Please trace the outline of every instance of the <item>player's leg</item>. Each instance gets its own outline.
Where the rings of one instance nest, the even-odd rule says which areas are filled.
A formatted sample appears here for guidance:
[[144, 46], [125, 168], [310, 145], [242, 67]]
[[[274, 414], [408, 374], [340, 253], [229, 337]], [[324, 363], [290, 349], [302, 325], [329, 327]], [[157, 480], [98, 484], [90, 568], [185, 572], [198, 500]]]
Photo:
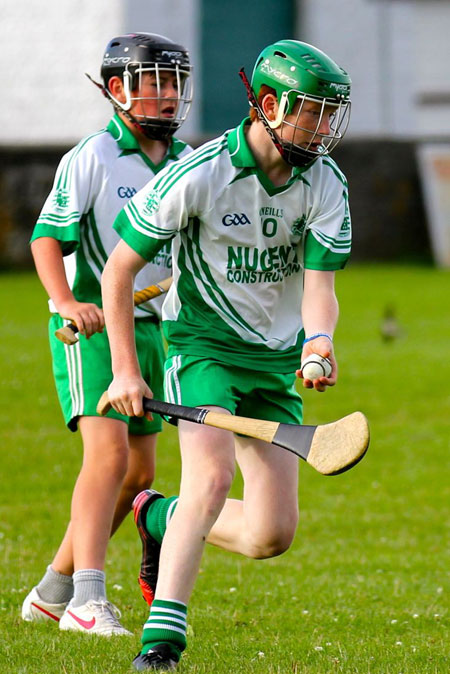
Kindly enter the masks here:
[[[223, 508], [235, 472], [234, 443], [232, 433], [211, 427], [199, 427], [189, 422], [179, 421], [179, 437], [182, 460], [182, 473], [178, 503], [165, 534], [161, 552], [161, 569], [157, 587], [157, 595], [177, 597], [181, 601], [188, 601], [197, 573], [200, 559], [206, 539], [212, 526]], [[224, 413], [227, 411], [220, 408], [208, 407]]]
[[[157, 433], [148, 435], [133, 435], [129, 437], [128, 469], [123, 482], [114, 512], [111, 530], [111, 535], [117, 530], [123, 520], [130, 511], [134, 499], [139, 492], [151, 486], [154, 478], [155, 462], [155, 453]], [[52, 569], [62, 576], [71, 578], [74, 570], [73, 559], [72, 524], [69, 522], [64, 538], [51, 564]]]
[[79, 421], [84, 453], [82, 467], [76, 482], [72, 498], [71, 519], [62, 542], [52, 562], [40, 582], [27, 597], [22, 608], [22, 617], [26, 620], [36, 620], [51, 619], [57, 623], [62, 617], [70, 600], [73, 608], [92, 602], [106, 601], [104, 568], [106, 549], [111, 530], [116, 503], [127, 469], [128, 447], [128, 426], [123, 420], [95, 417], [82, 417]]
[[[157, 436], [162, 429], [162, 418], [155, 413], [151, 421], [145, 418], [131, 418], [129, 424], [130, 444], [129, 467], [118, 506], [118, 516], [131, 508], [135, 498], [152, 484], [155, 470], [155, 452]], [[164, 398], [163, 384], [164, 352], [160, 328], [153, 320], [137, 319], [135, 323], [136, 346], [142, 375], [151, 385], [155, 398], [160, 399]], [[135, 510], [135, 517], [142, 543], [142, 552], [141, 563], [138, 580], [143, 596], [149, 604], [153, 600], [159, 561], [160, 542], [156, 543], [138, 523], [139, 515]], [[142, 441], [143, 433], [148, 440]]]
[[[117, 530], [123, 520], [130, 511], [135, 496], [144, 489], [150, 487], [154, 479], [155, 465], [155, 454], [157, 434], [129, 435], [128, 468], [119, 495], [114, 513], [111, 531], [111, 536]], [[73, 560], [72, 525], [70, 522], [64, 538], [51, 564], [52, 569], [62, 577], [71, 577], [74, 571]], [[73, 591], [69, 598], [73, 597]]]
[[155, 474], [157, 433], [142, 435], [129, 434], [129, 444], [128, 467], [117, 502], [113, 519], [111, 535], [115, 532], [129, 512], [131, 511], [133, 501], [137, 495], [143, 490], [148, 488], [152, 485]]
[[298, 458], [292, 454], [265, 442], [236, 436], [236, 456], [243, 477], [244, 487], [243, 500], [228, 499], [219, 517], [212, 528], [208, 537], [208, 542], [224, 549], [242, 554], [248, 557], [260, 559], [271, 557], [281, 554], [289, 547], [295, 534], [298, 521]]
[[83, 463], [73, 492], [71, 512], [71, 527], [74, 570], [74, 595], [61, 618], [59, 626], [61, 630], [74, 630], [94, 633], [106, 636], [131, 634], [119, 623], [116, 609], [107, 601], [106, 594], [104, 566], [107, 546], [110, 536], [116, 504], [127, 469], [128, 453], [128, 426], [123, 420], [84, 416], [78, 420], [83, 442]]
[[118, 621], [112, 606], [106, 599], [104, 562], [117, 500], [127, 470], [128, 458], [128, 418], [112, 412], [105, 419], [96, 415], [96, 407], [99, 397], [111, 379], [111, 363], [108, 340], [105, 333], [97, 333], [87, 340], [81, 336], [78, 344], [68, 347], [55, 338], [52, 329], [50, 336], [55, 380], [66, 423], [71, 430], [80, 429], [83, 443], [83, 463], [73, 493], [71, 509], [71, 531], [74, 574], [74, 595], [59, 623], [61, 629], [79, 629], [105, 635], [126, 633]]
[[222, 430], [179, 421], [179, 436], [182, 461], [182, 473], [179, 500], [162, 541], [159, 575], [154, 599], [148, 620], [144, 627], [142, 652], [138, 657], [135, 666], [145, 665], [146, 654], [152, 653], [157, 644], [164, 643], [169, 647], [172, 658], [177, 661], [186, 644], [186, 624], [187, 604], [198, 573], [202, 553], [210, 529], [222, 509], [234, 475], [234, 441], [231, 433]]
[[[290, 544], [295, 533], [298, 519], [298, 460], [296, 456], [280, 448], [261, 441], [243, 437], [236, 437], [236, 455], [244, 480], [244, 492], [243, 501], [228, 501], [218, 520], [210, 533], [209, 542], [251, 557], [262, 558], [281, 554]], [[233, 371], [233, 386], [240, 394], [235, 413], [247, 417], [261, 418], [282, 423], [302, 423], [302, 401], [295, 388], [295, 374], [282, 374], [266, 372], [252, 373], [242, 369]]]
[[121, 420], [88, 416], [80, 418], [79, 426], [83, 441], [83, 463], [73, 492], [71, 514], [72, 539], [74, 567], [75, 572], [80, 569], [104, 569], [106, 549], [110, 535], [115, 508], [128, 465], [128, 428], [126, 423]]
[[[72, 576], [74, 571], [73, 558], [72, 525], [70, 521], [62, 542], [53, 560], [41, 580], [28, 596], [23, 606], [22, 613], [24, 619], [30, 621], [36, 621], [49, 620], [58, 623], [74, 593], [73, 580]], [[133, 500], [138, 493], [151, 485], [154, 477], [155, 459], [155, 449], [157, 433], [141, 435], [129, 435], [130, 445], [129, 449], [128, 470], [122, 485], [114, 513], [111, 531], [111, 535], [115, 532], [131, 508]]]

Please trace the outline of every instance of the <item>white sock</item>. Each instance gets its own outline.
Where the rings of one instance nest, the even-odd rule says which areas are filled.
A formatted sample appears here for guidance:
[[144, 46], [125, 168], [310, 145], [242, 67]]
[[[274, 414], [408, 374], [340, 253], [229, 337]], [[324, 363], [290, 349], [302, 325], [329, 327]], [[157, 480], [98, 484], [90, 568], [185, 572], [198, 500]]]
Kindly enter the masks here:
[[74, 595], [72, 603], [74, 607], [83, 605], [84, 604], [91, 600], [99, 601], [100, 600], [106, 600], [105, 575], [104, 571], [96, 569], [83, 569], [77, 571], [73, 574], [74, 590]]

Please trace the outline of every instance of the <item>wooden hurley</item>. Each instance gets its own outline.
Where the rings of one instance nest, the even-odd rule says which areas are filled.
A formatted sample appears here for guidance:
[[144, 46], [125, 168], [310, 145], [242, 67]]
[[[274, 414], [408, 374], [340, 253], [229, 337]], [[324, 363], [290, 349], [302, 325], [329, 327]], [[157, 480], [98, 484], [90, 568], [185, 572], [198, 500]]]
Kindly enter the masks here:
[[[211, 426], [268, 442], [292, 452], [304, 460], [322, 475], [334, 475], [347, 471], [362, 459], [368, 448], [370, 436], [367, 420], [363, 413], [357, 411], [329, 424], [314, 426], [280, 423], [236, 416], [212, 411], [202, 408], [195, 408], [178, 405], [152, 399], [144, 398], [143, 403], [144, 410], [175, 418]], [[112, 407], [106, 391], [98, 402], [97, 413], [104, 416]]]
[[[145, 288], [134, 293], [133, 297], [135, 306], [157, 297], [167, 292], [172, 284], [172, 277], [169, 277], [161, 281]], [[55, 331], [55, 336], [61, 341], [68, 345], [72, 345], [79, 341], [77, 335], [79, 331], [77, 325], [72, 322]]]

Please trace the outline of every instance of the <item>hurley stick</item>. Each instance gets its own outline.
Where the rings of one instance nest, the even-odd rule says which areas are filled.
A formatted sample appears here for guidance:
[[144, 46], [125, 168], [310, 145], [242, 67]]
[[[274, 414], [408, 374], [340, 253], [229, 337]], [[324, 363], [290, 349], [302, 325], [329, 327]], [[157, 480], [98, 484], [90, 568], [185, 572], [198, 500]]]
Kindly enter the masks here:
[[[329, 424], [314, 426], [286, 424], [219, 413], [202, 408], [194, 408], [143, 398], [144, 410], [192, 422], [211, 426], [268, 442], [292, 452], [304, 460], [320, 473], [324, 475], [334, 475], [347, 471], [362, 459], [368, 448], [369, 442], [369, 429], [366, 417], [360, 412], [355, 412]], [[98, 402], [97, 413], [104, 416], [112, 407], [106, 391]]]
[[[133, 297], [135, 306], [143, 303], [148, 300], [153, 299], [168, 291], [172, 282], [172, 276], [136, 292], [135, 292]], [[58, 339], [66, 344], [71, 345], [75, 344], [78, 340], [77, 334], [78, 332], [78, 326], [73, 322], [55, 331], [55, 335]]]

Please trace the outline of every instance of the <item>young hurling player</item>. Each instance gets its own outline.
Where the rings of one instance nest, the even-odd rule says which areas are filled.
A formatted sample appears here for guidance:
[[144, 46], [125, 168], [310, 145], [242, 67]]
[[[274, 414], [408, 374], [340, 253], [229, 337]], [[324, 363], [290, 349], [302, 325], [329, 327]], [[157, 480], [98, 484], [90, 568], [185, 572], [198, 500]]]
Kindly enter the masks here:
[[[314, 352], [331, 359], [333, 369], [330, 377], [303, 383], [321, 392], [336, 383], [337, 371], [332, 339], [339, 314], [334, 288], [334, 273], [345, 266], [352, 245], [346, 179], [329, 155], [347, 128], [351, 79], [334, 61], [315, 47], [294, 40], [282, 40], [264, 49], [257, 60], [250, 85], [242, 72], [252, 109], [250, 118], [158, 175], [120, 213], [114, 225], [123, 239], [112, 253], [103, 274], [105, 317], [110, 336], [114, 378], [108, 392], [115, 409], [124, 414], [142, 415], [142, 395], [152, 395], [141, 374], [135, 352], [130, 300], [132, 279], [173, 236], [174, 283], [163, 305], [163, 325], [169, 348], [165, 369], [165, 393], [167, 401], [286, 423], [299, 423], [302, 419], [302, 402], [294, 387], [302, 359]], [[136, 497], [135, 514], [155, 555], [164, 534], [155, 596], [142, 638], [142, 651], [133, 661], [137, 670], [174, 668], [186, 646], [186, 613], [206, 539], [221, 547], [254, 558], [268, 558], [286, 551], [294, 536], [298, 520], [296, 456], [259, 440], [237, 437], [226, 431], [182, 421], [178, 422], [183, 469], [178, 503], [151, 492]], [[238, 461], [244, 480], [243, 501], [226, 499]]]
[[[26, 621], [59, 620], [59, 628], [106, 635], [130, 633], [119, 623], [114, 607], [106, 600], [104, 565], [108, 540], [130, 510], [133, 499], [154, 478], [156, 437], [161, 428], [161, 420], [136, 419], [113, 411], [105, 419], [95, 415], [98, 398], [112, 380], [111, 359], [102, 310], [100, 280], [104, 266], [119, 237], [112, 227], [115, 217], [126, 201], [163, 168], [188, 154], [193, 149], [173, 136], [186, 117], [191, 101], [191, 68], [188, 54], [185, 48], [160, 35], [141, 33], [118, 36], [107, 44], [101, 69], [104, 86], [98, 85], [113, 105], [116, 113], [106, 128], [84, 139], [61, 160], [52, 190], [45, 203], [33, 233], [31, 246], [38, 274], [49, 296], [52, 315], [49, 328], [55, 381], [66, 424], [73, 431], [80, 429], [83, 445], [83, 463], [73, 494], [70, 523], [57, 553], [40, 582], [31, 591], [23, 603], [22, 616]], [[136, 343], [142, 375], [155, 391], [161, 392], [164, 358], [160, 330], [160, 301], [152, 301], [134, 308]], [[170, 242], [168, 238], [153, 260], [136, 278], [134, 289], [141, 289], [171, 274]], [[53, 335], [69, 318], [75, 321], [81, 334], [79, 343], [67, 347]]]

